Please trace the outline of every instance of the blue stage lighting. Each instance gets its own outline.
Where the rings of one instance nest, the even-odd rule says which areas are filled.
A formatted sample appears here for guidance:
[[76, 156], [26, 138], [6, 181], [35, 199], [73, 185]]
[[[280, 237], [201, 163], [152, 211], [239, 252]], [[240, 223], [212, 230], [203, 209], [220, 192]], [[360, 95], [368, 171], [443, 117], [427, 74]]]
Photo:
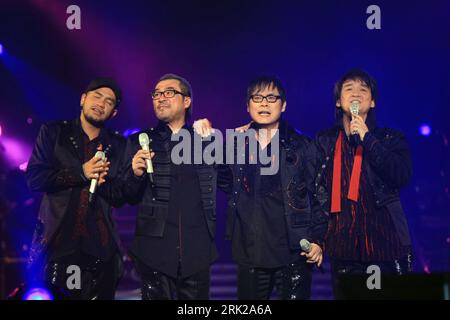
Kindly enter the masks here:
[[421, 135], [425, 136], [429, 136], [431, 133], [431, 127], [427, 124], [423, 124], [424, 125], [420, 126], [420, 129], [419, 130]]
[[124, 137], [127, 137], [131, 135], [140, 131], [140, 129], [136, 128], [132, 128], [125, 130], [123, 133]]
[[25, 293], [23, 297], [23, 300], [53, 300], [53, 297], [51, 293], [47, 290], [43, 288], [32, 288]]

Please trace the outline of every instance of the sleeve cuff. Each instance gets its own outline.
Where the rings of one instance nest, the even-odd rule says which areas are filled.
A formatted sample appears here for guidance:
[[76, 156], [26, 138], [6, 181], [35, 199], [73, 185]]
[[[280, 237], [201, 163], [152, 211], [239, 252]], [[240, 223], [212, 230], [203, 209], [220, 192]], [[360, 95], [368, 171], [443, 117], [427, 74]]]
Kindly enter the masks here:
[[363, 147], [368, 150], [372, 150], [374, 146], [378, 141], [378, 140], [371, 132], [367, 132], [364, 137], [363, 143]]
[[137, 176], [131, 171], [128, 175], [126, 182], [127, 186], [133, 189], [137, 189], [145, 182], [146, 178], [146, 174], [144, 174], [141, 176]]

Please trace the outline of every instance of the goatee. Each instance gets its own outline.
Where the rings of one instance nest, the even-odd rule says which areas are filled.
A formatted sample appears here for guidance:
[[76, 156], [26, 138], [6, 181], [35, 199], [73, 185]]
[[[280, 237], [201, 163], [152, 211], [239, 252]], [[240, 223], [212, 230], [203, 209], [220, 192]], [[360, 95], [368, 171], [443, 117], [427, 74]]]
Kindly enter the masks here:
[[105, 121], [100, 120], [100, 121], [95, 119], [88, 115], [85, 115], [85, 118], [88, 123], [97, 128], [103, 128], [105, 123]]

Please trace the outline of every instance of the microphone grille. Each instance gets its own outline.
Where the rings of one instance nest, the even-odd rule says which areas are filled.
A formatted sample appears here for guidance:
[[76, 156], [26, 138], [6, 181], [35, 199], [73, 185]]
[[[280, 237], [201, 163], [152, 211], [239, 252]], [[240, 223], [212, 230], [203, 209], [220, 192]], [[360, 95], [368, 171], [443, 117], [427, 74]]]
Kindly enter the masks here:
[[311, 248], [311, 244], [308, 240], [304, 239], [301, 239], [300, 242], [300, 246], [302, 250], [308, 252]]
[[101, 158], [103, 162], [105, 160], [105, 156], [106, 157], [104, 152], [102, 151], [97, 151], [95, 155], [96, 158]]
[[140, 133], [139, 136], [139, 144], [142, 146], [140, 147], [144, 146], [148, 146], [149, 144], [149, 138], [147, 134], [147, 133], [143, 132], [145, 133]]
[[353, 101], [350, 106], [350, 112], [355, 115], [359, 115], [359, 102], [357, 101]]

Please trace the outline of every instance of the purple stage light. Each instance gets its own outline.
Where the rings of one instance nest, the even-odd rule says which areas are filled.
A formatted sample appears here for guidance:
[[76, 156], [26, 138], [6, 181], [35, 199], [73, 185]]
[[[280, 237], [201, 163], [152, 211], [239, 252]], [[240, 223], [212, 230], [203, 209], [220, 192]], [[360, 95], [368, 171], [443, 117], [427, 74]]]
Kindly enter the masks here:
[[4, 45], [0, 44], [0, 55], [3, 54], [3, 46]]
[[28, 165], [28, 161], [26, 162], [25, 162], [19, 165], [19, 169], [24, 172], [26, 171]]
[[419, 130], [421, 135], [425, 136], [429, 136], [431, 133], [431, 127], [427, 124], [423, 124], [420, 128]]
[[0, 138], [2, 135], [2, 128], [0, 124]]
[[32, 288], [25, 293], [23, 297], [23, 300], [53, 300], [53, 297], [51, 293], [47, 290], [43, 288]]
[[8, 137], [3, 135], [1, 139], [1, 143], [6, 150], [5, 157], [8, 163], [11, 168], [16, 168], [28, 160], [32, 152], [32, 148], [28, 145], [17, 139]]

